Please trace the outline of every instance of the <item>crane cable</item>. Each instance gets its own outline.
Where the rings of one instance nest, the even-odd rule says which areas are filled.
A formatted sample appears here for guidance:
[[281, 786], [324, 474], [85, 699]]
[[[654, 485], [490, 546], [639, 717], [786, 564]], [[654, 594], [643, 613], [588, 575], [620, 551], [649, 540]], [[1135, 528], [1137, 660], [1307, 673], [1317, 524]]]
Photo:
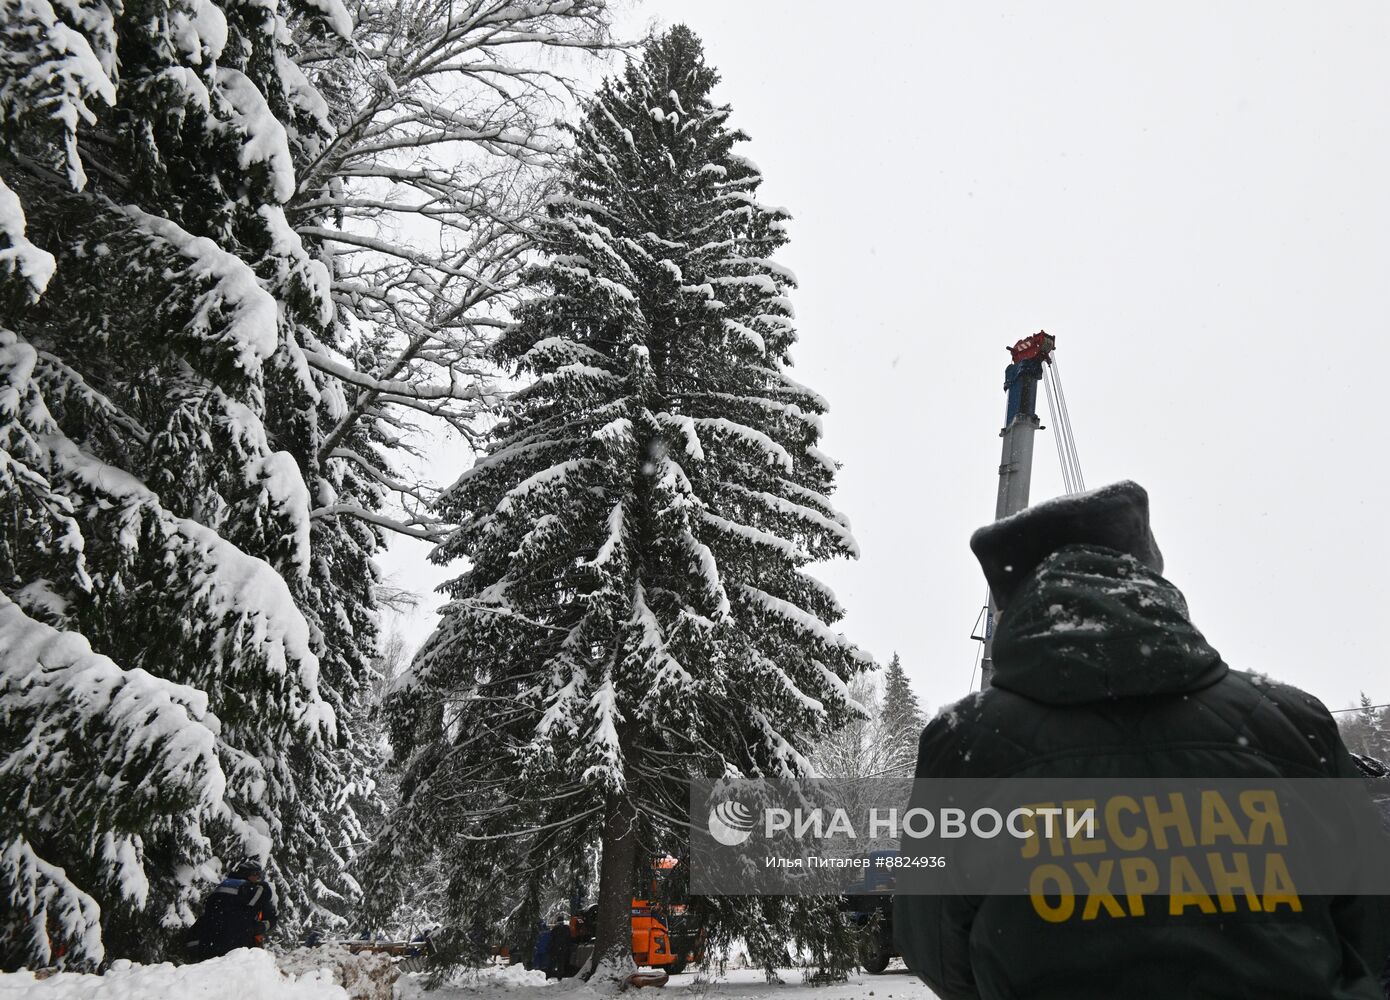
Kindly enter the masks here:
[[1044, 366], [1043, 381], [1049, 412], [1055, 431], [1054, 436], [1062, 472], [1064, 489], [1067, 494], [1073, 494], [1085, 490], [1085, 483], [1071, 425], [1069, 412], [1054, 351], [1050, 364]]
[[1080, 490], [1086, 489], [1071, 423], [1068, 405], [1060, 377], [1060, 370], [1053, 352], [1052, 379], [1059, 398], [1068, 447], [1072, 458], [1072, 463], [1076, 482]]
[[1074, 491], [1079, 492], [1086, 488], [1072, 426], [1068, 404], [1058, 371], [1052, 368], [1052, 384], [1057, 396], [1058, 407], [1061, 420], [1062, 442], [1069, 459]]
[[1043, 380], [1047, 405], [1049, 413], [1050, 423], [1054, 430], [1053, 438], [1062, 474], [1064, 493], [1071, 494], [1077, 492], [1072, 481], [1070, 465], [1063, 445], [1059, 419], [1057, 415], [1057, 409], [1054, 403], [1054, 394], [1051, 386], [1049, 369], [1045, 368]]

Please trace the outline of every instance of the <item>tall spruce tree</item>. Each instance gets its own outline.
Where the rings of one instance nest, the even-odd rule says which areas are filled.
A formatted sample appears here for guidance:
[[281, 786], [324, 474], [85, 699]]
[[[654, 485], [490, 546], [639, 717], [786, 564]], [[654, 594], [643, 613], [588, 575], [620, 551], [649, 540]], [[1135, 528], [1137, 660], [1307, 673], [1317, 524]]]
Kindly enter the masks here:
[[895, 651], [883, 674], [882, 714], [881, 733], [886, 746], [883, 765], [887, 774], [911, 776], [915, 770], [918, 742], [927, 721], [901, 663], [900, 657]]
[[[537, 292], [497, 348], [497, 358], [531, 381], [515, 396], [487, 454], [444, 493], [441, 508], [460, 527], [434, 552], [437, 560], [469, 559], [469, 569], [447, 586], [452, 599], [398, 697], [394, 741], [408, 766], [391, 841], [397, 853], [442, 852], [451, 866], [454, 905], [471, 919], [527, 924], [547, 891], [587, 877], [585, 849], [599, 843], [597, 964], [607, 976], [630, 968], [628, 917], [631, 895], [653, 855], [682, 852], [686, 840], [687, 778], [805, 776], [811, 746], [854, 713], [845, 684], [872, 661], [829, 626], [842, 615], [832, 593], [804, 570], [813, 561], [858, 554], [846, 519], [831, 506], [835, 464], [816, 448], [827, 403], [788, 375], [795, 334], [788, 292], [795, 280], [772, 256], [786, 241], [786, 211], [759, 202], [760, 170], [733, 148], [746, 138], [710, 96], [717, 79], [692, 32], [680, 25], [657, 39], [585, 105], [568, 176], [537, 229], [544, 262], [532, 274]], [[768, 967], [785, 962], [788, 937], [798, 937], [830, 966], [843, 928], [831, 900], [776, 899], [710, 910], [725, 934], [743, 933]]]
[[[311, 372], [304, 353], [337, 340], [329, 267], [295, 233], [281, 208], [296, 193], [296, 167], [326, 139], [327, 105], [294, 62], [296, 42], [330, 45], [352, 22], [338, 0], [287, 0], [249, 5], [193, 0], [51, 4], [42, 0], [0, 2], [0, 266], [0, 714], [0, 906], [0, 963], [7, 966], [165, 955], [194, 915], [204, 887], [235, 854], [269, 856], [291, 920], [328, 912], [351, 887], [331, 849], [360, 834], [352, 804], [370, 800], [369, 752], [351, 742], [349, 725], [365, 694], [375, 642], [370, 555], [379, 541], [371, 527], [313, 514], [344, 496], [369, 510], [381, 488], [351, 468], [316, 463], [324, 426], [344, 409], [338, 386]], [[362, 427], [353, 445], [367, 449], [377, 431]]]

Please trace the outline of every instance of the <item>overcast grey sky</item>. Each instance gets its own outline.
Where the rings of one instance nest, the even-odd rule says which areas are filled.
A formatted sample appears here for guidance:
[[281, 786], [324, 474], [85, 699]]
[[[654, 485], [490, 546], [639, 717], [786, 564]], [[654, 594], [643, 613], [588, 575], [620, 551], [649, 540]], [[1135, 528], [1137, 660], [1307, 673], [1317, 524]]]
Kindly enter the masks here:
[[[934, 708], [967, 693], [977, 645], [968, 638], [985, 591], [966, 539], [993, 514], [1007, 345], [1042, 328], [1054, 335], [1087, 485], [1131, 477], [1148, 488], [1168, 576], [1186, 592], [1197, 624], [1231, 664], [1302, 686], [1338, 709], [1363, 691], [1390, 702], [1382, 617], [1387, 600], [1386, 331], [1390, 308], [1389, 8], [1383, 3], [1155, 3], [815, 2], [783, 0], [651, 0], [625, 12], [626, 31], [686, 22], [724, 78], [718, 93], [753, 140], [742, 148], [764, 171], [763, 199], [792, 210], [791, 242], [780, 257], [799, 275], [797, 377], [830, 399], [824, 449], [844, 463], [836, 500], [853, 521], [863, 558], [820, 570], [849, 611], [840, 628], [882, 660], [898, 650], [922, 697]], [[404, 585], [424, 587], [441, 575], [421, 568], [423, 546], [402, 545], [383, 563]], [[1050, 430], [1038, 437], [1034, 501], [1062, 491]], [[429, 624], [423, 612], [408, 627], [417, 642]]]

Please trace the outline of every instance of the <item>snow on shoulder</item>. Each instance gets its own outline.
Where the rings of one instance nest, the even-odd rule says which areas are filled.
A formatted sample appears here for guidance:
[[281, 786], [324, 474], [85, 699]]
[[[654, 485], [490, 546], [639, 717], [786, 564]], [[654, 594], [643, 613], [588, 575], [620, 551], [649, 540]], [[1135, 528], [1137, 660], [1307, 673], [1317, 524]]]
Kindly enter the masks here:
[[334, 981], [331, 969], [314, 969], [299, 975], [282, 974], [271, 952], [257, 949], [239, 949], [222, 957], [191, 965], [176, 966], [168, 963], [145, 966], [118, 959], [104, 975], [62, 973], [40, 980], [31, 972], [0, 974], [0, 1000], [167, 1000], [196, 997], [200, 1000], [349, 1000], [349, 993]]

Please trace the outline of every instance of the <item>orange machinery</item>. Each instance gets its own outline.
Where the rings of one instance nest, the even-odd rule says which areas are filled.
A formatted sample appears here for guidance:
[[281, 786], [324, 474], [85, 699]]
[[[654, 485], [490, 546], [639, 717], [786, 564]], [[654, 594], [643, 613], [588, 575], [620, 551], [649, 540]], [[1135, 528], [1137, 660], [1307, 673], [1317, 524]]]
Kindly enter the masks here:
[[634, 959], [639, 966], [658, 967], [671, 974], [680, 974], [690, 962], [698, 962], [703, 958], [704, 938], [703, 929], [690, 926], [687, 904], [670, 902], [669, 892], [662, 892], [662, 883], [670, 878], [678, 864], [677, 859], [667, 856], [652, 862], [648, 900], [633, 899], [632, 908], [632, 943]]
[[[631, 945], [634, 962], [638, 967], [659, 969], [670, 974], [680, 974], [691, 961], [698, 962], [703, 956], [704, 936], [700, 929], [686, 927], [687, 908], [685, 904], [662, 903], [661, 886], [678, 863], [675, 858], [663, 857], [653, 863], [647, 899], [633, 898], [630, 911]], [[569, 920], [572, 939], [578, 943], [592, 940], [592, 930], [582, 915], [576, 914]]]

